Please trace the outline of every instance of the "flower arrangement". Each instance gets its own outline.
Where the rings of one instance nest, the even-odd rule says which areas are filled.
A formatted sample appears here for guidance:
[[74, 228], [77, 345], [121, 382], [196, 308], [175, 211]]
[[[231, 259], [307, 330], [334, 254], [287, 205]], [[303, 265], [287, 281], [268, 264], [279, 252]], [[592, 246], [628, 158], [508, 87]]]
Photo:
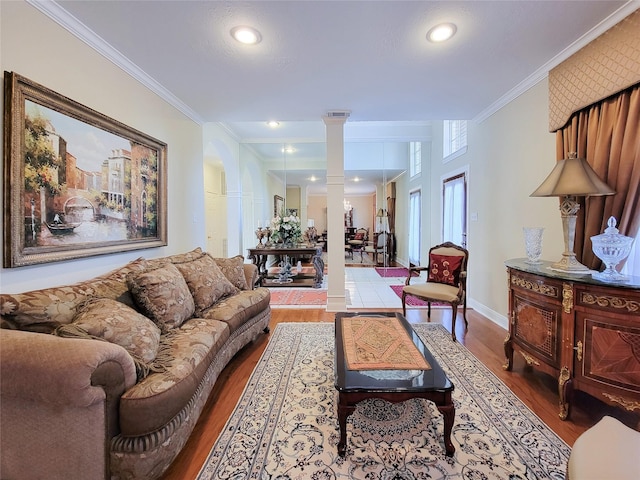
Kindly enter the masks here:
[[299, 217], [292, 215], [288, 216], [283, 213], [275, 217], [271, 221], [272, 229], [271, 239], [275, 241], [281, 241], [285, 244], [295, 244], [301, 241], [302, 237], [301, 224]]

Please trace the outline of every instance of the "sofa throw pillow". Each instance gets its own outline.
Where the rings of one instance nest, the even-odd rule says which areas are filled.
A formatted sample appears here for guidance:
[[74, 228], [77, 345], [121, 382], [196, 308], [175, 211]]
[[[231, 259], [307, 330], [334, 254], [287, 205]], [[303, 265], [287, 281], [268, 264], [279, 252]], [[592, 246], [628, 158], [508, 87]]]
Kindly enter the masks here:
[[165, 265], [169, 263], [182, 263], [196, 259], [203, 255], [202, 248], [198, 247], [193, 250], [185, 253], [176, 254], [168, 256], [152, 259], [146, 260], [147, 269], [155, 269]]
[[223, 297], [234, 294], [238, 291], [234, 285], [227, 279], [212, 257], [207, 254], [204, 254], [199, 258], [190, 262], [174, 264], [182, 275], [195, 302], [195, 309], [196, 315], [199, 315]]
[[241, 290], [246, 290], [250, 287], [248, 287], [244, 271], [244, 256], [238, 255], [231, 258], [214, 258], [214, 260], [225, 276], [234, 286]]
[[460, 273], [463, 257], [452, 255], [453, 256], [432, 254], [431, 253], [430, 258], [428, 281], [456, 286], [458, 285], [460, 277]]
[[94, 298], [83, 303], [78, 309], [72, 323], [59, 326], [55, 331], [56, 335], [63, 337], [80, 338], [90, 338], [120, 345], [128, 352], [134, 361], [139, 380], [147, 376], [150, 371], [157, 371], [162, 370], [154, 364], [160, 347], [160, 329], [152, 321], [128, 306], [116, 300], [105, 298]]
[[119, 268], [92, 279], [69, 285], [48, 288], [15, 294], [0, 293], [0, 310], [2, 325], [10, 328], [50, 334], [60, 325], [72, 322], [78, 306], [89, 298], [114, 298], [133, 307], [133, 302], [129, 294], [126, 282], [126, 276], [132, 272], [144, 270], [145, 264], [143, 259], [139, 258]]
[[354, 240], [364, 240], [364, 233], [360, 232], [358, 233], [356, 233], [354, 237]]
[[173, 264], [165, 264], [159, 268], [128, 276], [127, 281], [133, 297], [136, 303], [143, 313], [157, 324], [164, 334], [173, 328], [179, 327], [183, 322], [192, 316], [195, 310], [194, 300], [182, 274]]

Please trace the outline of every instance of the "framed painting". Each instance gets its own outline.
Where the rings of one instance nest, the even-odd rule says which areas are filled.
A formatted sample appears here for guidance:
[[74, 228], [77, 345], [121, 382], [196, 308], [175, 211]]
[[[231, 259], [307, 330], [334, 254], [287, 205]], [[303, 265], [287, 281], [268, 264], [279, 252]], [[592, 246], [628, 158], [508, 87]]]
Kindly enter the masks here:
[[167, 145], [160, 141], [93, 110], [13, 72], [5, 72], [4, 153], [4, 267], [10, 268], [167, 245]]
[[278, 195], [274, 195], [274, 217], [281, 215], [284, 211], [284, 198]]

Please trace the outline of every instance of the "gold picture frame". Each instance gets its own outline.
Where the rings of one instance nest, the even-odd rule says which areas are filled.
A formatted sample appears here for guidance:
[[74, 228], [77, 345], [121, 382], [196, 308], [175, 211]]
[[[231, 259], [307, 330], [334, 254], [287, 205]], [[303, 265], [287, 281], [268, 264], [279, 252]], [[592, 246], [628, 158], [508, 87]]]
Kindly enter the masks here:
[[3, 266], [10, 268], [162, 246], [167, 246], [167, 144], [89, 108], [13, 72], [5, 72], [4, 153], [4, 241]]
[[281, 215], [284, 211], [284, 198], [278, 195], [274, 195], [274, 217]]

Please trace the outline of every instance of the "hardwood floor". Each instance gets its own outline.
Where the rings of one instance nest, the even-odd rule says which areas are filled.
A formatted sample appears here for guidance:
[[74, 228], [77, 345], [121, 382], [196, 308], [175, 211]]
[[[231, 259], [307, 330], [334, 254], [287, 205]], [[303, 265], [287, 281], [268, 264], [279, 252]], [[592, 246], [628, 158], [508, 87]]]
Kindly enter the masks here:
[[[581, 392], [575, 392], [569, 420], [563, 421], [558, 417], [557, 379], [527, 367], [522, 357], [515, 354], [513, 372], [505, 372], [502, 367], [505, 361], [503, 345], [507, 332], [503, 329], [473, 310], [468, 310], [469, 331], [465, 333], [463, 317], [458, 316], [456, 332], [459, 341], [463, 344], [498, 377], [539, 417], [570, 446], [581, 433], [594, 424], [604, 415], [610, 415], [633, 427], [637, 426], [638, 418], [619, 409], [615, 409]], [[218, 379], [202, 414], [186, 446], [162, 478], [166, 480], [188, 480], [196, 477], [211, 448], [234, 408], [252, 372], [267, 344], [270, 335], [262, 335], [260, 338], [240, 351], [223, 371]], [[335, 314], [327, 312], [323, 309], [273, 309], [270, 325], [272, 332], [278, 323], [289, 322], [333, 322]], [[451, 312], [447, 309], [433, 309], [431, 321], [441, 323], [451, 329]], [[407, 310], [407, 319], [412, 323], [427, 322], [426, 310], [422, 309]]]

